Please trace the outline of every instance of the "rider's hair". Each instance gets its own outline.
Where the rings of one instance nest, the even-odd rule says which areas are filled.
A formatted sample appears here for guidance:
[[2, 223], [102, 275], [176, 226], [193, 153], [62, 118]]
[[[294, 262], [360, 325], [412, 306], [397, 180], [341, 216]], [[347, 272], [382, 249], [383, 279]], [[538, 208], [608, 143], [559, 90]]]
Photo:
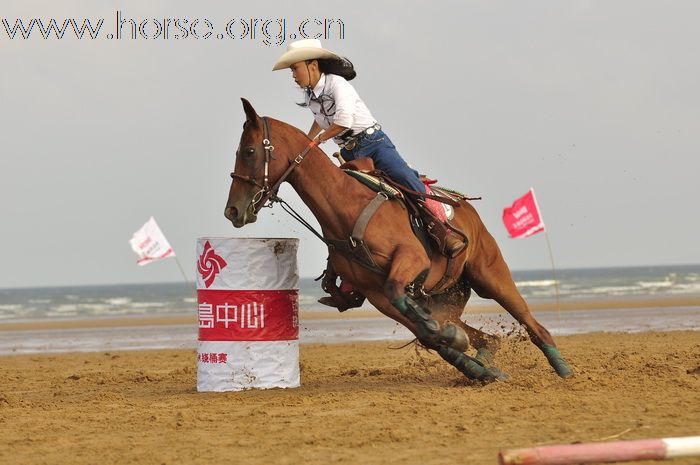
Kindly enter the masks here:
[[353, 64], [346, 58], [342, 57], [339, 59], [317, 59], [319, 70], [326, 74], [334, 74], [342, 77], [349, 81], [356, 77], [356, 73]]
[[319, 59], [315, 60], [318, 62], [319, 71], [326, 74], [334, 74], [332, 71], [332, 66], [331, 61], [333, 60], [327, 59]]

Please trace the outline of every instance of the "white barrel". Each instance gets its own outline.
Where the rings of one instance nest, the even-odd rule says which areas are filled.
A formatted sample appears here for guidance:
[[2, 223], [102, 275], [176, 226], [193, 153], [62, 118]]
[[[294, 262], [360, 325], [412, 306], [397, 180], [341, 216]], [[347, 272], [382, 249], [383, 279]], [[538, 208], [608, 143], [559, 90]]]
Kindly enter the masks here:
[[298, 270], [297, 261], [298, 239], [246, 238], [199, 238], [197, 242], [197, 269], [198, 323], [199, 329], [197, 387], [197, 391], [235, 391], [254, 388], [291, 388], [300, 386], [298, 334]]

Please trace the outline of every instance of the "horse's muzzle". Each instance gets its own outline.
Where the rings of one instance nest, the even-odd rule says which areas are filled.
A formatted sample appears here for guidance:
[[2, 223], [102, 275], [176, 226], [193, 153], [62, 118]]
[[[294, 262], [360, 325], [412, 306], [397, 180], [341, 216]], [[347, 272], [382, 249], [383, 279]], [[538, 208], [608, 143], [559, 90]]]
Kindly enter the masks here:
[[231, 206], [227, 206], [225, 209], [224, 215], [229, 221], [233, 222], [235, 217], [237, 216], [237, 210], [235, 207]]
[[225, 209], [224, 216], [232, 223], [235, 228], [240, 228], [246, 225], [246, 224], [255, 222], [257, 219], [257, 215], [248, 209], [244, 210], [242, 214], [240, 212], [236, 207], [232, 206], [227, 206]]

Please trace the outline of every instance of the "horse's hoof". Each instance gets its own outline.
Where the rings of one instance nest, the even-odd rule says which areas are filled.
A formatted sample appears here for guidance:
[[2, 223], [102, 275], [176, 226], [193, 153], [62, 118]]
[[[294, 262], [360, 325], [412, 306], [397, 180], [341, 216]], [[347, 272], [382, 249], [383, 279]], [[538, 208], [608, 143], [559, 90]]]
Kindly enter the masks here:
[[574, 374], [572, 370], [565, 361], [562, 360], [563, 364], [562, 366], [554, 366], [556, 372], [560, 377], [565, 379], [574, 377]]
[[510, 380], [510, 377], [506, 373], [495, 367], [489, 367], [486, 369], [487, 373], [487, 377], [492, 381], [500, 381], [504, 382]]
[[461, 328], [450, 322], [447, 322], [440, 331], [440, 337], [444, 342], [446, 344], [452, 348], [461, 352], [465, 352], [469, 347], [469, 339], [465, 331]]
[[484, 380], [488, 375], [488, 370], [475, 360], [475, 359], [464, 354], [447, 345], [438, 345], [437, 350], [438, 354], [445, 360], [456, 368], [469, 379], [476, 380]]
[[550, 364], [555, 370], [558, 375], [563, 378], [571, 378], [574, 374], [570, 367], [557, 348], [551, 345], [544, 344], [541, 349], [547, 358]]

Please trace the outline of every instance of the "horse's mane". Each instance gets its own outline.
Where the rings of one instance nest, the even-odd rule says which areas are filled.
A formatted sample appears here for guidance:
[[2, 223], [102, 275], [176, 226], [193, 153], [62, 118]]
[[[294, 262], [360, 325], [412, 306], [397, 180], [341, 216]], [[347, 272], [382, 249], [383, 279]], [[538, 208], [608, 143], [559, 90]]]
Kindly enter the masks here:
[[307, 140], [311, 140], [305, 132], [297, 127], [291, 124], [281, 120], [272, 117], [266, 116], [264, 117], [268, 119], [268, 121], [272, 121], [280, 124], [287, 128], [290, 128], [304, 136]]
[[[297, 133], [301, 138], [308, 142], [310, 142], [312, 139], [308, 137], [306, 132], [291, 124], [278, 119], [266, 116], [268, 121], [278, 123], [287, 129], [290, 129]], [[328, 155], [321, 147], [318, 145], [311, 150], [317, 150], [321, 152], [329, 163], [328, 164], [339, 171], [341, 169], [333, 163], [332, 163]]]

